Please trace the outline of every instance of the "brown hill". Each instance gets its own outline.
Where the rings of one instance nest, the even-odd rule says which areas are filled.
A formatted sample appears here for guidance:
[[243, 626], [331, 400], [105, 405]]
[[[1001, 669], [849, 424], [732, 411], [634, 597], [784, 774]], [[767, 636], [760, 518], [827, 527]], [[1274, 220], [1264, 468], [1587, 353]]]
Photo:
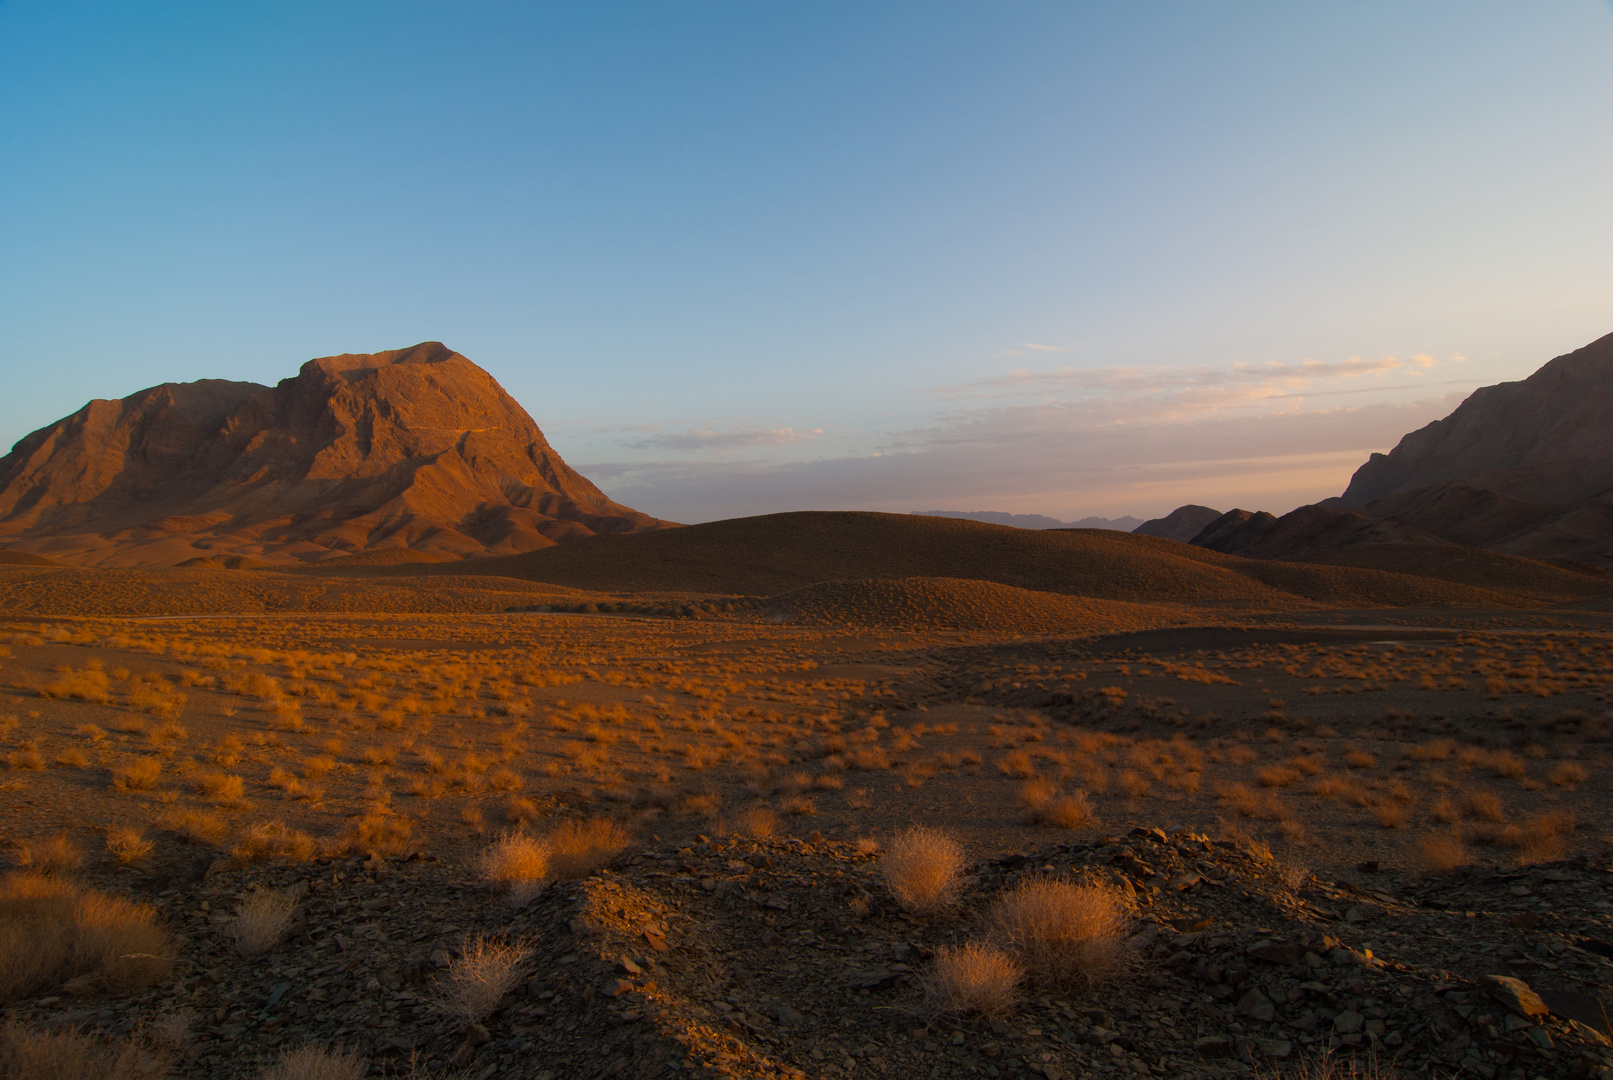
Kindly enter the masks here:
[[1146, 521], [1131, 531], [1135, 534], [1185, 542], [1189, 542], [1201, 531], [1222, 516], [1220, 512], [1201, 505], [1190, 504], [1179, 507], [1164, 517]]
[[1186, 608], [1077, 597], [1022, 589], [984, 581], [943, 578], [909, 578], [819, 582], [774, 598], [772, 608], [796, 618], [825, 625], [926, 630], [971, 630], [1028, 635], [1071, 636], [1123, 633], [1180, 625], [1194, 621], [1194, 615]]
[[563, 462], [525, 411], [484, 370], [437, 342], [398, 351], [317, 358], [274, 387], [219, 380], [159, 385], [117, 401], [94, 400], [74, 414], [23, 438], [0, 463], [0, 542], [77, 565], [170, 565], [194, 558], [248, 557], [281, 562], [306, 561], [379, 548], [406, 548], [449, 559], [524, 551], [579, 537], [664, 527], [669, 525], [615, 503]]
[[987, 581], [1035, 591], [1134, 602], [1280, 610], [1319, 604], [1350, 607], [1536, 604], [1539, 598], [1388, 571], [1243, 559], [1169, 541], [1106, 530], [1025, 530], [948, 518], [853, 512], [799, 512], [718, 521], [660, 532], [596, 537], [540, 551], [443, 567], [400, 568], [400, 573], [482, 573], [503, 575], [596, 591], [638, 591], [776, 595], [823, 581], [904, 578], [954, 578]]

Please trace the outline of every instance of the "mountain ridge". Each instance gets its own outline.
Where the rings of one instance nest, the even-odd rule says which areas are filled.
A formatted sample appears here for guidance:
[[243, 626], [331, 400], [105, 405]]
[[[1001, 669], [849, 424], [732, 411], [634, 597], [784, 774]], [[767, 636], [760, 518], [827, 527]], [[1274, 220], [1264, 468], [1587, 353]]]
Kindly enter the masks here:
[[0, 462], [0, 545], [78, 565], [172, 565], [187, 559], [240, 556], [284, 562], [311, 561], [386, 547], [405, 547], [450, 559], [505, 554], [605, 532], [662, 528], [671, 525], [615, 503], [561, 459], [523, 408], [484, 370], [439, 342], [425, 342], [406, 349], [315, 358], [273, 387], [221, 379], [159, 384], [121, 399], [100, 399], [26, 436]]

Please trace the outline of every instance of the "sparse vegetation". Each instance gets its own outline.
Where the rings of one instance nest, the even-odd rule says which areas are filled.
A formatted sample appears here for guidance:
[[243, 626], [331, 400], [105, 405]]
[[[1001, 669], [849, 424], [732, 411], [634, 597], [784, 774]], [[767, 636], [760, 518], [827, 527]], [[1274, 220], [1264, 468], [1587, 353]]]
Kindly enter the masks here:
[[242, 901], [233, 920], [226, 925], [226, 932], [238, 952], [245, 956], [256, 956], [271, 950], [281, 942], [292, 922], [297, 903], [294, 894], [281, 890], [261, 890], [250, 894]]
[[523, 943], [511, 943], [476, 935], [466, 940], [458, 957], [438, 985], [438, 1003], [445, 1012], [470, 1023], [479, 1022], [492, 1013], [504, 998], [524, 977], [532, 949]]
[[1020, 1002], [1020, 983], [1025, 972], [1019, 962], [1006, 951], [986, 943], [970, 942], [960, 946], [943, 946], [936, 950], [933, 972], [928, 984], [929, 997], [935, 1008], [944, 1013], [972, 1014], [995, 1019], [1010, 1013]]
[[1083, 885], [1059, 879], [1043, 878], [1023, 882], [994, 903], [988, 919], [1002, 943], [1018, 957], [1033, 982], [1050, 987], [1089, 989], [1117, 978], [1125, 969], [1129, 959], [1126, 949], [1130, 906], [1112, 888], [1096, 885]]
[[950, 835], [923, 826], [910, 829], [892, 838], [880, 860], [881, 876], [893, 899], [904, 909], [919, 914], [929, 914], [950, 906], [955, 901], [964, 864], [963, 849]]
[[0, 1003], [48, 990], [123, 991], [148, 985], [166, 975], [173, 960], [173, 944], [150, 907], [75, 886], [58, 878], [15, 872], [0, 880]]

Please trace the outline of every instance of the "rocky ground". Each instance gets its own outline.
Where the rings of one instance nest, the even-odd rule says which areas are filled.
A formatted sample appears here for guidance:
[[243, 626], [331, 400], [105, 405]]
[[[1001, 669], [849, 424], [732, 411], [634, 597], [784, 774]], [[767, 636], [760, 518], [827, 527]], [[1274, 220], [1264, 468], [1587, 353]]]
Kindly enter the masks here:
[[[1587, 858], [1508, 871], [1412, 878], [1364, 866], [1348, 880], [1324, 881], [1229, 841], [1141, 828], [1124, 837], [1062, 844], [973, 866], [959, 908], [924, 920], [898, 912], [880, 888], [877, 856], [838, 841], [703, 839], [687, 847], [651, 846], [584, 880], [552, 884], [520, 909], [472, 884], [465, 868], [427, 857], [329, 860], [287, 868], [209, 869], [201, 882], [161, 881], [157, 901], [182, 939], [181, 960], [168, 983], [126, 1000], [44, 998], [9, 1010], [29, 1025], [85, 1025], [115, 1035], [141, 1028], [180, 1045], [178, 1077], [248, 1076], [282, 1049], [310, 1042], [357, 1047], [378, 1074], [450, 1071], [477, 1078], [712, 1075], [741, 1077], [1212, 1076], [1293, 1070], [1329, 1052], [1368, 1055], [1410, 1076], [1613, 1077], [1604, 990], [1613, 974], [1613, 863]], [[934, 949], [967, 939], [992, 897], [1027, 874], [1106, 878], [1136, 898], [1133, 975], [1099, 993], [1037, 995], [1005, 1023], [934, 1016], [923, 987]], [[464, 1025], [437, 1008], [436, 986], [469, 934], [518, 938], [535, 949], [527, 978], [482, 1025]], [[222, 931], [240, 897], [264, 886], [298, 891], [298, 920], [284, 946], [253, 960], [235, 955]]]

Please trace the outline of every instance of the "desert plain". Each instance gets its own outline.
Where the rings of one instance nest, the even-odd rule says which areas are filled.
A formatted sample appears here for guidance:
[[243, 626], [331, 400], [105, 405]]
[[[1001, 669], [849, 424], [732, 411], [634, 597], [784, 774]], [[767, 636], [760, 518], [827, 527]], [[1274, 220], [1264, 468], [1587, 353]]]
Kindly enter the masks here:
[[[1334, 563], [1248, 560], [1162, 539], [1086, 530], [1034, 532], [939, 518], [848, 513], [782, 515], [577, 541], [521, 555], [453, 563], [371, 554], [292, 568], [71, 568], [18, 558], [0, 570], [0, 809], [16, 882], [120, 899], [145, 942], [29, 967], [10, 943], [4, 995], [15, 1023], [112, 1039], [127, 1076], [327, 1075], [600, 1076], [1014, 1076], [1275, 1074], [1333, 1063], [1406, 1075], [1591, 1076], [1609, 1062], [1599, 995], [1613, 961], [1607, 815], [1613, 760], [1613, 577], [1589, 565], [1383, 545]], [[1112, 906], [1103, 949], [1048, 966], [1005, 929], [1004, 898], [1051, 881]], [[975, 997], [984, 976], [956, 970], [974, 949], [1018, 965], [1002, 1000]]]

